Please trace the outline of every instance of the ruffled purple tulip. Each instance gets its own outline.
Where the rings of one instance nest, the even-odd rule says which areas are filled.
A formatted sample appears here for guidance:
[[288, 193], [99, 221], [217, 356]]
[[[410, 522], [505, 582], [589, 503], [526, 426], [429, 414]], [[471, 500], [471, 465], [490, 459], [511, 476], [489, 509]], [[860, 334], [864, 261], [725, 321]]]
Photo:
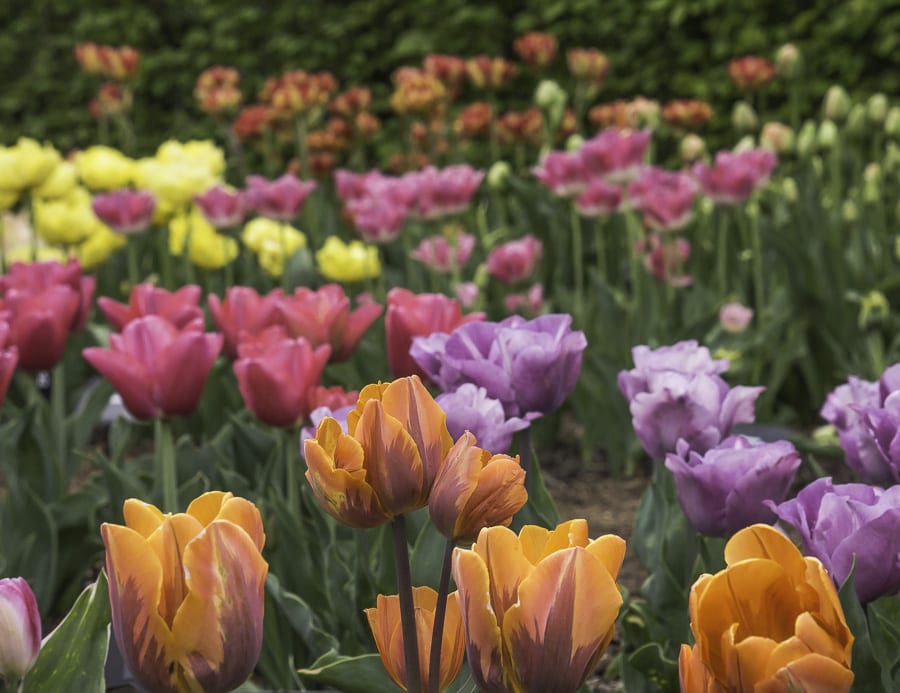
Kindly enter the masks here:
[[471, 257], [476, 244], [475, 236], [463, 232], [455, 235], [451, 240], [444, 235], [437, 235], [422, 239], [416, 249], [410, 252], [410, 256], [423, 264], [431, 270], [438, 273], [449, 274], [465, 266]]
[[855, 557], [854, 585], [859, 599], [863, 604], [882, 596], [896, 594], [900, 588], [900, 485], [886, 489], [859, 483], [834, 485], [829, 477], [817, 479], [800, 491], [794, 499], [779, 504], [768, 503], [779, 518], [797, 529], [803, 541], [805, 552], [819, 559], [839, 586], [848, 578]]
[[636, 366], [630, 371], [619, 372], [618, 381], [619, 389], [628, 401], [634, 429], [644, 449], [653, 459], [662, 460], [667, 453], [675, 452], [678, 439], [684, 439], [692, 451], [703, 454], [727, 438], [735, 424], [752, 422], [755, 417], [755, 401], [765, 388], [744, 386], [730, 387], [718, 374], [727, 369], [727, 360], [713, 361], [705, 348], [698, 347], [696, 342], [690, 341], [654, 350], [642, 345], [631, 350]]
[[691, 450], [685, 440], [677, 441], [677, 454], [666, 455], [665, 466], [672, 472], [679, 501], [691, 525], [698, 531], [705, 535], [726, 537], [752, 524], [775, 522], [775, 514], [764, 501], [771, 500], [777, 503], [786, 497], [800, 463], [800, 457], [793, 445], [786, 441], [768, 443], [741, 436], [731, 436], [703, 454]]
[[829, 394], [820, 412], [821, 416], [835, 427], [848, 465], [864, 481], [870, 483], [900, 483], [900, 381], [900, 363], [887, 369], [878, 382], [867, 381], [851, 376], [846, 384], [841, 385]]
[[578, 153], [588, 172], [604, 179], [608, 182], [618, 184], [626, 183], [637, 175], [643, 163], [645, 153], [652, 135], [652, 130], [624, 131], [614, 128], [604, 130], [582, 144]]
[[602, 218], [610, 216], [621, 210], [623, 193], [621, 187], [609, 183], [598, 177], [593, 177], [589, 179], [586, 189], [576, 198], [575, 203], [580, 216], [591, 218]]
[[688, 173], [680, 172], [672, 172], [653, 167], [647, 167], [628, 185], [629, 202], [642, 216], [646, 225], [651, 229], [663, 231], [674, 231], [683, 228], [692, 217], [697, 190], [697, 185]]
[[538, 166], [533, 168], [532, 172], [537, 179], [559, 197], [572, 197], [580, 194], [586, 189], [588, 181], [588, 173], [580, 156], [573, 152], [551, 151], [542, 158]]
[[580, 372], [583, 352], [587, 345], [584, 332], [571, 330], [571, 316], [567, 314], [548, 314], [529, 321], [519, 316], [512, 316], [500, 322], [473, 322], [458, 327], [450, 335], [437, 333], [430, 336], [414, 338], [410, 353], [429, 378], [447, 392], [455, 390], [465, 382], [485, 388], [487, 396], [501, 400], [507, 417], [521, 417], [530, 413], [547, 414], [558, 408], [576, 385]]
[[509, 452], [513, 434], [528, 427], [533, 416], [507, 418], [502, 404], [499, 400], [489, 397], [485, 389], [470, 383], [465, 383], [453, 392], [445, 393], [437, 397], [436, 401], [447, 414], [447, 427], [455, 441], [468, 430], [475, 436], [481, 448], [495, 454]]
[[744, 201], [757, 189], [766, 184], [777, 165], [777, 157], [773, 152], [763, 149], [735, 153], [727, 151], [721, 151], [716, 154], [714, 167], [701, 163], [696, 164], [693, 171], [703, 189], [704, 193], [717, 203], [729, 205], [739, 204]]
[[207, 190], [204, 194], [195, 196], [194, 201], [201, 210], [207, 221], [216, 229], [228, 229], [237, 227], [243, 222], [247, 212], [247, 205], [246, 194], [242, 191], [234, 190], [222, 185], [217, 185]]
[[246, 180], [247, 188], [246, 193], [248, 205], [260, 215], [272, 219], [288, 222], [294, 220], [298, 215], [308, 197], [317, 185], [312, 181], [306, 182], [302, 181], [292, 174], [288, 173], [274, 180], [270, 181], [261, 176], [255, 175], [249, 176]]
[[432, 220], [463, 212], [469, 207], [472, 198], [484, 178], [484, 171], [477, 170], [466, 164], [461, 164], [440, 169], [430, 166], [420, 171], [412, 172], [403, 176], [404, 180], [414, 186], [416, 194], [414, 203], [410, 211], [418, 218]]
[[152, 193], [146, 191], [125, 189], [120, 189], [112, 192], [96, 195], [92, 202], [92, 210], [99, 219], [116, 233], [127, 235], [137, 234], [146, 230], [151, 223], [156, 205], [156, 199]]
[[353, 220], [354, 226], [361, 237], [367, 242], [375, 244], [389, 243], [398, 238], [402, 231], [408, 215], [408, 207], [393, 201], [389, 196], [381, 197], [370, 195], [366, 195], [360, 198], [347, 203], [346, 208]]

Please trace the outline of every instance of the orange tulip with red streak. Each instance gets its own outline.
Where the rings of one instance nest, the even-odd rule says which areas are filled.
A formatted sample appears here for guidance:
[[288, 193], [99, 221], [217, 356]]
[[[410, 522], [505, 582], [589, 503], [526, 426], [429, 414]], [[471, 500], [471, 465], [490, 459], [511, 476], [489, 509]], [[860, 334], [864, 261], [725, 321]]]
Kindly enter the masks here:
[[259, 511], [251, 502], [224, 492], [209, 492], [195, 499], [184, 513], [164, 514], [154, 506], [133, 498], [124, 502], [125, 526], [104, 523], [100, 529], [105, 545], [113, 629], [119, 648], [131, 672], [143, 686], [153, 691], [182, 693], [230, 691], [245, 681], [257, 663], [262, 643], [264, 587], [268, 567], [261, 555], [265, 537]]
[[727, 567], [715, 575], [703, 575], [693, 586], [690, 598], [691, 627], [697, 644], [692, 648], [683, 644], [679, 663], [682, 691], [689, 693], [751, 690], [760, 693], [799, 691], [842, 693], [849, 691], [854, 678], [850, 665], [853, 636], [847, 626], [834, 585], [821, 563], [816, 558], [804, 557], [788, 539], [768, 525], [757, 524], [740, 531], [726, 544], [725, 555]]
[[453, 575], [459, 590], [469, 663], [475, 682], [488, 693], [566, 693], [576, 690], [592, 671], [612, 637], [622, 598], [615, 581], [624, 556], [626, 542], [616, 535], [606, 535], [592, 541], [588, 537], [586, 520], [571, 520], [551, 531], [537, 526], [525, 526], [518, 535], [504, 527], [483, 528], [471, 550], [456, 549], [453, 559]]
[[367, 385], [360, 393], [356, 407], [347, 417], [348, 434], [344, 434], [338, 422], [330, 417], [324, 418], [317, 429], [316, 437], [305, 442], [304, 451], [308, 469], [305, 475], [321, 508], [341, 522], [355, 528], [374, 527], [389, 521], [396, 516], [425, 506], [439, 468], [453, 443], [446, 425], [446, 415], [415, 375], [384, 384]]
[[455, 541], [475, 539], [482, 528], [497, 525], [508, 526], [516, 512], [526, 503], [528, 495], [524, 487], [525, 473], [517, 459], [504, 454], [493, 454], [476, 446], [476, 437], [467, 430], [454, 444], [440, 468], [429, 499], [429, 512], [435, 527], [445, 536]]
[[[365, 609], [366, 615], [385, 669], [394, 682], [406, 691], [406, 672], [399, 600], [397, 595], [378, 595], [375, 608]], [[450, 685], [459, 673], [465, 653], [465, 644], [458, 595], [456, 591], [447, 596], [447, 606], [442, 637], [440, 671], [440, 691]], [[429, 679], [431, 640], [438, 595], [431, 587], [414, 587], [413, 592], [419, 659], [420, 678], [423, 693]]]

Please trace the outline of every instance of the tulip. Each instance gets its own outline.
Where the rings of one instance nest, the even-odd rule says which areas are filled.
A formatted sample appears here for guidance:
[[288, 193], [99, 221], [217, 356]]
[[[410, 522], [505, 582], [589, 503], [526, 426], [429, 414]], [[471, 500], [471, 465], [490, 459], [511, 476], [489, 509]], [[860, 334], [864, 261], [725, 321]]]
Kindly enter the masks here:
[[692, 277], [685, 272], [686, 264], [690, 258], [691, 246], [689, 241], [680, 237], [670, 238], [668, 242], [662, 239], [658, 233], [652, 233], [645, 239], [635, 244], [636, 251], [644, 253], [644, 265], [656, 280], [667, 282], [670, 286], [677, 287], [689, 286], [692, 282]]
[[154, 506], [132, 498], [124, 503], [125, 526], [103, 522], [100, 530], [105, 546], [113, 631], [126, 665], [141, 685], [154, 691], [205, 691], [211, 693], [230, 691], [244, 682], [253, 671], [261, 650], [265, 583], [268, 567], [261, 554], [265, 538], [260, 512], [250, 501], [216, 490], [202, 495], [192, 502], [185, 513], [163, 514]]
[[665, 467], [672, 472], [679, 501], [691, 525], [699, 532], [713, 536], [728, 536], [754, 523], [775, 521], [775, 516], [766, 501], [780, 502], [786, 497], [800, 463], [800, 457], [793, 445], [786, 441], [769, 443], [733, 435], [702, 455], [692, 451], [683, 439], [676, 444], [677, 454], [667, 454]]
[[313, 347], [330, 343], [332, 350], [331, 362], [341, 362], [346, 360], [356, 348], [362, 337], [382, 311], [382, 306], [374, 303], [363, 305], [351, 311], [349, 298], [341, 287], [335, 284], [329, 284], [314, 290], [299, 286], [292, 295], [282, 297], [276, 305], [282, 321], [291, 337], [305, 337]]
[[136, 170], [134, 161], [115, 149], [107, 146], [95, 145], [77, 154], [75, 158], [75, 164], [78, 175], [84, 185], [93, 190], [108, 191], [124, 188], [134, 181]]
[[104, 223], [116, 232], [127, 235], [139, 233], [147, 229], [153, 216], [156, 202], [154, 197], [151, 193], [144, 191], [134, 191], [127, 189], [120, 189], [113, 192], [95, 196], [92, 205], [93, 212]]
[[586, 188], [576, 199], [575, 203], [580, 215], [588, 218], [601, 217], [607, 217], [620, 210], [622, 202], [622, 188], [606, 183], [602, 178], [590, 178]]
[[[400, 613], [400, 601], [398, 595], [386, 596], [379, 593], [375, 607], [364, 610], [385, 669], [393, 681], [405, 691], [407, 681]], [[458, 595], [457, 591], [448, 595], [446, 617], [442, 633], [439, 686], [440, 690], [444, 690], [455, 680], [461, 668], [465, 652], [465, 644]], [[430, 669], [430, 652], [438, 595], [431, 587], [415, 587], [413, 591], [413, 602], [415, 610], [420, 674], [424, 692]]]
[[298, 251], [307, 247], [307, 238], [302, 232], [288, 224], [263, 217], [258, 217], [248, 222], [244, 227], [241, 234], [242, 242], [257, 254], [259, 262], [269, 275], [275, 277], [282, 276], [286, 260], [293, 256]]
[[364, 280], [377, 278], [381, 273], [381, 265], [377, 248], [357, 241], [345, 243], [335, 235], [327, 238], [322, 248], [315, 253], [316, 262], [319, 273], [329, 280], [347, 283], [359, 282]]
[[13, 345], [7, 345], [10, 332], [9, 323], [0, 321], [0, 407], [5, 400], [6, 394], [13, 375], [19, 360], [17, 347]]
[[472, 198], [485, 176], [485, 172], [476, 170], [467, 164], [446, 167], [440, 170], [430, 166], [420, 171], [406, 174], [406, 182], [414, 187], [416, 192], [415, 203], [410, 211], [420, 218], [430, 220], [463, 212], [469, 207]]
[[492, 57], [485, 55], [478, 55], [466, 61], [466, 70], [472, 85], [478, 88], [493, 90], [501, 88], [507, 84], [518, 71], [515, 65], [499, 57]]
[[248, 176], [247, 181], [247, 202], [252, 209], [262, 216], [286, 222], [291, 221], [296, 218], [310, 194], [317, 185], [313, 182], [303, 182], [292, 174], [286, 174], [273, 181], [269, 181], [260, 176]]
[[4, 679], [15, 688], [16, 683], [31, 669], [37, 658], [41, 645], [41, 625], [40, 616], [34, 594], [25, 579], [18, 577], [0, 579], [0, 679]]
[[127, 239], [123, 236], [116, 233], [98, 221], [92, 232], [85, 241], [80, 244], [75, 250], [78, 261], [85, 270], [92, 270], [97, 268], [113, 255], [117, 251], [127, 245]]
[[854, 677], [849, 664], [854, 637], [847, 626], [837, 593], [825, 569], [817, 559], [805, 557], [778, 531], [766, 525], [754, 525], [737, 533], [725, 547], [726, 568], [714, 575], [702, 575], [692, 587], [690, 598], [691, 627], [696, 643], [693, 649], [683, 644], [679, 664], [682, 690], [688, 693], [704, 691], [849, 691]]
[[13, 147], [0, 147], [0, 189], [16, 191], [23, 191], [41, 186], [49, 177], [61, 161], [60, 153], [50, 145], [45, 146], [30, 138], [20, 137]]
[[128, 304], [121, 303], [106, 297], [99, 297], [98, 305], [115, 331], [121, 332], [127, 324], [136, 319], [148, 315], [157, 315], [167, 320], [180, 330], [197, 321], [202, 325], [204, 317], [203, 310], [198, 306], [202, 288], [196, 285], [187, 285], [174, 292], [146, 283], [134, 285], [131, 291]]
[[774, 64], [767, 60], [758, 56], [749, 55], [729, 61], [728, 68], [729, 74], [734, 84], [739, 88], [746, 91], [752, 91], [757, 90], [773, 81], [776, 73]]
[[[217, 167], [214, 160], [206, 161], [199, 159], [181, 159], [182, 154], [176, 155], [170, 151], [165, 159], [158, 154], [156, 158], [142, 159], [135, 165], [133, 179], [136, 187], [150, 191], [157, 198], [157, 221], [163, 220], [177, 210], [183, 210], [192, 200], [194, 196], [205, 191], [217, 182], [218, 174], [213, 171]], [[196, 213], [203, 223], [206, 223], [201, 214]]]
[[[167, 140], [158, 147], [156, 154], [156, 159], [165, 163], [187, 164], [204, 171], [210, 176], [219, 178], [226, 170], [225, 151], [212, 140], [206, 140], [191, 140], [184, 142], [173, 140]], [[208, 188], [198, 191], [202, 192]]]
[[535, 283], [524, 293], [509, 294], [504, 297], [504, 306], [510, 314], [516, 313], [531, 317], [537, 317], [543, 312], [544, 306], [544, 292], [543, 285], [539, 283]]
[[854, 586], [860, 602], [865, 603], [886, 595], [892, 595], [900, 591], [900, 485], [885, 489], [857, 483], [835, 485], [828, 477], [817, 479], [800, 491], [794, 499], [779, 503], [775, 501], [766, 503], [781, 520], [790, 524], [799, 532], [805, 551], [821, 561], [837, 585], [841, 586], [854, 569]]
[[352, 200], [347, 203], [347, 209], [353, 221], [353, 225], [362, 238], [369, 243], [380, 244], [390, 243], [398, 238], [404, 227], [409, 211], [407, 207], [389, 199], [367, 195], [356, 200]]
[[556, 38], [551, 34], [539, 32], [530, 32], [516, 39], [514, 43], [514, 49], [525, 65], [535, 68], [544, 68], [553, 62], [556, 55], [558, 46]]
[[77, 294], [67, 286], [57, 285], [30, 294], [14, 288], [5, 292], [6, 307], [9, 311], [9, 342], [18, 349], [20, 367], [29, 372], [49, 370], [62, 360], [70, 327], [78, 312], [79, 302]]
[[464, 316], [457, 301], [440, 294], [415, 294], [406, 289], [400, 287], [389, 290], [387, 297], [387, 310], [385, 321], [388, 360], [391, 371], [395, 378], [414, 374], [424, 377], [424, 373], [409, 353], [413, 338], [417, 336], [428, 336], [435, 333], [451, 333], [457, 326], [470, 322], [484, 319], [484, 313], [474, 313]]
[[554, 151], [546, 154], [537, 166], [532, 169], [533, 175], [556, 195], [560, 197], [572, 197], [580, 194], [585, 190], [588, 180], [588, 174], [584, 166], [582, 158], [578, 153]]
[[227, 265], [237, 257], [239, 250], [236, 240], [217, 233], [215, 229], [206, 219], [198, 208], [194, 207], [188, 213], [180, 213], [169, 221], [169, 251], [176, 256], [181, 256], [187, 253], [194, 264], [205, 269], [219, 269]]
[[487, 263], [487, 269], [489, 274], [505, 284], [515, 284], [532, 278], [543, 255], [543, 243], [532, 234], [527, 234], [521, 238], [506, 242], [492, 249], [488, 256]]
[[476, 446], [477, 438], [466, 430], [450, 450], [438, 471], [429, 500], [429, 512], [434, 526], [451, 541], [475, 540], [482, 528], [499, 525], [508, 526], [514, 516], [526, 503], [528, 495], [524, 485], [526, 472], [520, 465], [518, 457], [513, 458], [505, 454], [494, 454]]
[[91, 197], [85, 188], [75, 187], [60, 197], [47, 200], [35, 199], [33, 206], [33, 218], [34, 228], [40, 238], [49, 244], [65, 246], [76, 245], [86, 239], [100, 222], [91, 207]]
[[652, 130], [620, 131], [612, 127], [602, 131], [594, 137], [584, 142], [578, 152], [584, 166], [589, 173], [600, 177], [613, 184], [625, 183], [635, 177], [643, 164], [644, 156], [652, 135]]
[[194, 196], [194, 201], [200, 208], [207, 221], [218, 230], [238, 227], [244, 220], [247, 210], [246, 194], [241, 191], [233, 190], [221, 185], [215, 185], [202, 194]]
[[83, 70], [88, 73], [100, 75], [106, 78], [121, 81], [133, 78], [138, 69], [140, 60], [140, 52], [129, 46], [116, 46], [100, 45], [90, 42], [77, 44], [75, 48], [76, 59]]
[[234, 370], [242, 396], [247, 407], [264, 423], [271, 426], [291, 427], [306, 417], [311, 409], [308, 399], [308, 391], [319, 382], [331, 351], [330, 345], [324, 344], [313, 349], [305, 338], [284, 338], [267, 345], [259, 353], [245, 352], [243, 346], [238, 347], [240, 358], [234, 362]]
[[467, 233], [457, 233], [449, 240], [445, 235], [441, 235], [424, 238], [409, 255], [421, 262], [433, 272], [448, 274], [458, 271], [469, 261], [475, 246], [475, 237]]
[[478, 285], [473, 282], [462, 282], [456, 285], [456, 296], [463, 308], [472, 308], [478, 300], [480, 292]]
[[123, 400], [129, 412], [137, 419], [151, 419], [173, 415], [189, 415], [196, 407], [209, 372], [222, 346], [223, 338], [220, 334], [203, 334], [201, 325], [193, 322], [181, 330], [164, 318], [156, 315], [149, 315], [132, 320], [126, 325], [121, 334], [110, 334], [110, 348], [91, 347], [82, 351], [84, 357], [111, 382]]
[[548, 314], [529, 321], [519, 316], [512, 316], [499, 323], [478, 321], [462, 325], [449, 334], [436, 333], [427, 338], [415, 337], [409, 353], [430, 378], [445, 391], [451, 391], [467, 381], [485, 388], [487, 395], [502, 402], [507, 417], [531, 414], [544, 415], [556, 410], [574, 388], [580, 373], [583, 352], [587, 345], [583, 331], [571, 331], [571, 316], [564, 314]]
[[595, 48], [572, 48], [567, 53], [567, 63], [570, 73], [579, 80], [598, 86], [603, 82], [609, 70], [609, 60], [605, 54]]
[[435, 477], [453, 443], [446, 426], [446, 416], [415, 375], [386, 384], [368, 385], [360, 393], [356, 408], [348, 414], [346, 435], [337, 419], [327, 417], [319, 424], [315, 438], [305, 441], [304, 454], [308, 467], [306, 475], [317, 501], [324, 511], [342, 523], [358, 528], [374, 527], [388, 522], [396, 516], [425, 506]]
[[653, 167], [647, 167], [628, 186], [629, 203], [642, 214], [645, 224], [653, 230], [668, 231], [678, 230], [684, 227], [692, 217], [694, 202], [698, 187], [688, 173], [666, 171]]
[[453, 127], [454, 133], [460, 137], [472, 139], [489, 137], [491, 124], [494, 120], [494, 111], [490, 103], [479, 101], [470, 104], [462, 109], [455, 119]]
[[612, 637], [622, 598], [615, 580], [624, 557], [625, 543], [619, 536], [608, 535], [589, 541], [586, 520], [572, 520], [551, 531], [537, 526], [525, 526], [518, 535], [504, 527], [483, 528], [471, 550], [456, 549], [453, 558], [453, 576], [458, 587], [469, 664], [474, 681], [484, 690], [499, 693], [522, 691], [575, 691], [590, 674]]
[[695, 164], [694, 174], [699, 181], [705, 194], [720, 204], [741, 204], [756, 190], [765, 185], [777, 164], [777, 158], [773, 152], [763, 149], [746, 151], [736, 154], [724, 151], [717, 153], [714, 166], [710, 167], [703, 163]]
[[317, 407], [312, 410], [309, 415], [310, 426], [301, 427], [300, 436], [300, 453], [305, 457], [305, 445], [307, 440], [316, 439], [316, 432], [320, 424], [326, 417], [334, 419], [338, 424], [341, 430], [345, 435], [347, 432], [347, 418], [350, 412], [354, 410], [358, 396], [354, 398], [352, 403], [347, 405], [333, 408], [326, 405]]
[[238, 345], [244, 332], [251, 335], [257, 334], [267, 327], [276, 324], [279, 319], [278, 303], [282, 296], [281, 289], [276, 289], [261, 297], [252, 287], [234, 286], [226, 289], [224, 301], [214, 294], [208, 295], [208, 305], [217, 327], [224, 337], [224, 353], [232, 360], [237, 356]]
[[447, 415], [447, 424], [451, 437], [455, 440], [469, 431], [480, 441], [483, 448], [495, 452], [505, 452], [509, 450], [513, 434], [528, 427], [533, 416], [507, 418], [501, 402], [488, 396], [485, 388], [469, 383], [463, 383], [455, 391], [439, 395], [436, 400]]
[[696, 99], [677, 99], [667, 103], [662, 110], [662, 118], [668, 123], [683, 130], [693, 131], [708, 123], [714, 114], [712, 108], [707, 102]]
[[68, 329], [74, 332], [80, 332], [87, 322], [90, 313], [94, 291], [96, 286], [96, 279], [91, 276], [83, 276], [81, 264], [77, 260], [71, 259], [64, 264], [55, 260], [34, 262], [13, 262], [6, 275], [0, 278], [0, 292], [7, 296], [12, 289], [31, 294], [58, 285], [67, 286], [77, 295], [77, 308]]

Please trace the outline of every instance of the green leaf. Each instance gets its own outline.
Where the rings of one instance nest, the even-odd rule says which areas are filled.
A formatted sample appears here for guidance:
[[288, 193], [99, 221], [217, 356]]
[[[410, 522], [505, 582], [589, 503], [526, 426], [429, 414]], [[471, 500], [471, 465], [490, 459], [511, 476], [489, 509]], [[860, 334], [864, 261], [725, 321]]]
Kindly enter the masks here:
[[430, 521], [425, 523], [417, 536], [410, 555], [412, 583], [417, 586], [429, 586], [435, 589], [438, 588], [447, 540]]
[[46, 691], [78, 691], [82, 693], [103, 693], [105, 689], [104, 671], [109, 642], [111, 617], [106, 576], [102, 571], [95, 583], [84, 590], [64, 620], [44, 641], [36, 663], [24, 680], [23, 693], [40, 693]]
[[320, 657], [310, 668], [299, 669], [298, 673], [305, 682], [331, 686], [345, 693], [393, 693], [399, 689], [385, 672], [379, 654], [370, 654], [353, 657], [342, 656], [333, 650]]
[[849, 575], [838, 591], [847, 624], [855, 638], [852, 650], [853, 671], [855, 676], [854, 683], [854, 690], [864, 691], [881, 689], [881, 668], [873, 655], [873, 651], [866, 614], [856, 595], [854, 584], [854, 578], [856, 563], [854, 556], [854, 562]]
[[335, 638], [321, 628], [320, 619], [307, 603], [297, 595], [283, 589], [275, 575], [270, 573], [266, 581], [266, 587], [277, 603], [281, 612], [285, 616], [295, 632], [300, 635], [310, 652], [316, 655], [331, 650], [335, 650], [340, 646]]

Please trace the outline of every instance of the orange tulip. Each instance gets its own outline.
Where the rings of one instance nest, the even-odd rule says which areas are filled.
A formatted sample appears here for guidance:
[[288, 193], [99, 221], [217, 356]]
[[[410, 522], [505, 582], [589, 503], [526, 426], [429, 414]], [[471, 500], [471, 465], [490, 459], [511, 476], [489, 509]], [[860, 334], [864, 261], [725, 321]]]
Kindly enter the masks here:
[[[375, 608], [368, 608], [365, 612], [385, 669], [394, 682], [406, 691], [406, 672], [399, 600], [397, 595], [388, 596], [378, 595]], [[449, 593], [442, 637], [440, 672], [440, 690], [446, 688], [457, 676], [462, 665], [465, 646], [458, 592]], [[415, 611], [420, 673], [423, 693], [429, 677], [431, 639], [438, 596], [436, 591], [429, 587], [417, 587], [412, 590]]]
[[453, 558], [453, 576], [458, 585], [470, 667], [475, 681], [481, 688], [492, 693], [547, 693], [575, 691], [589, 676], [612, 637], [622, 598], [615, 580], [624, 557], [625, 543], [619, 536], [607, 535], [589, 541], [586, 520], [571, 520], [551, 531], [537, 526], [525, 526], [518, 535], [504, 527], [483, 528], [471, 550], [456, 549]]
[[689, 693], [712, 691], [755, 691], [760, 692], [815, 691], [837, 693], [849, 691], [854, 678], [850, 665], [853, 636], [847, 626], [833, 582], [818, 559], [803, 556], [787, 538], [768, 525], [756, 524], [735, 534], [725, 547], [726, 568], [715, 575], [702, 575], [692, 588], [690, 599], [691, 626], [696, 642], [693, 648], [683, 644], [679, 663], [682, 691]]
[[154, 691], [204, 693], [233, 690], [247, 679], [256, 664], [262, 645], [264, 587], [268, 566], [260, 554], [265, 538], [259, 511], [251, 502], [224, 492], [209, 492], [192, 501], [186, 513], [164, 514], [154, 506], [132, 498], [124, 503], [125, 526], [105, 523], [100, 528], [106, 548], [106, 562], [114, 635], [129, 669], [142, 685]]
[[446, 425], [446, 415], [415, 375], [384, 384], [367, 385], [360, 393], [355, 409], [347, 417], [348, 434], [344, 433], [336, 419], [325, 417], [319, 425], [315, 438], [306, 441], [304, 451], [308, 469], [306, 476], [322, 509], [343, 523], [356, 528], [375, 527], [403, 514], [425, 506], [439, 468], [453, 443]]
[[451, 449], [439, 470], [429, 500], [429, 511], [434, 525], [445, 536], [456, 541], [465, 539], [473, 540], [482, 528], [496, 525], [509, 526], [513, 516], [527, 502], [527, 492], [524, 487], [525, 473], [517, 459], [504, 454], [494, 455], [475, 446], [476, 437], [466, 430]]

